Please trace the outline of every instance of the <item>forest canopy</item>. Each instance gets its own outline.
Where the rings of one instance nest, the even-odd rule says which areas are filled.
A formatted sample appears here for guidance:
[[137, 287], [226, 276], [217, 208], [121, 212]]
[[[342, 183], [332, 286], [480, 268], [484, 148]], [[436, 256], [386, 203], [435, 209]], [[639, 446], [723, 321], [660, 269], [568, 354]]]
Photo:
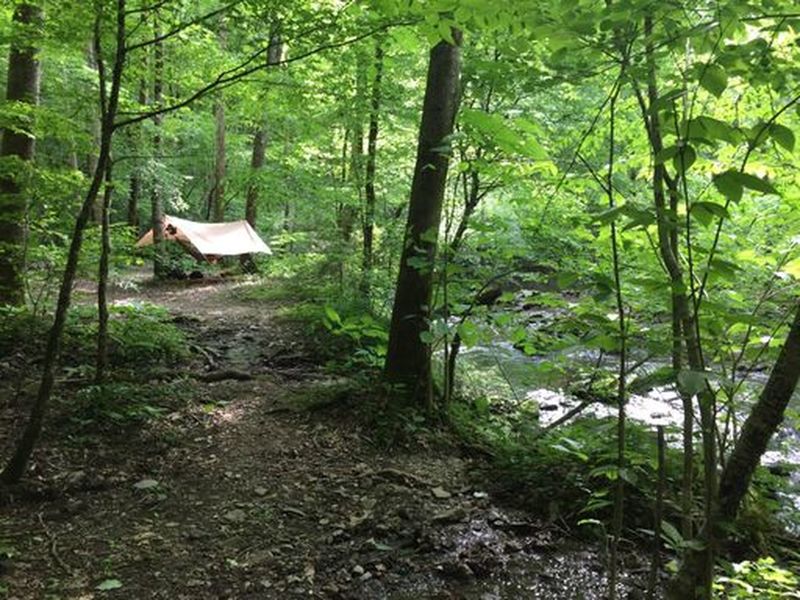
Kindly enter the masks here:
[[[555, 529], [596, 553], [598, 597], [737, 598], [796, 597], [800, 581], [800, 398], [800, 189], [796, 137], [800, 116], [800, 11], [794, 1], [661, 2], [642, 0], [560, 2], [443, 0], [310, 1], [236, 0], [11, 0], [0, 7], [0, 77], [6, 93], [0, 108], [0, 502], [11, 508], [8, 536], [0, 529], [0, 577], [12, 565], [0, 596], [46, 597], [26, 568], [62, 571], [51, 593], [125, 589], [142, 596], [156, 589], [111, 569], [100, 579], [91, 561], [75, 569], [56, 550], [71, 519], [46, 516], [84, 494], [93, 477], [117, 470], [134, 479], [140, 504], [172, 501], [153, 473], [156, 462], [128, 472], [131, 454], [155, 461], [144, 441], [186, 421], [170, 443], [187, 451], [201, 429], [255, 448], [283, 430], [289, 440], [307, 427], [337, 435], [353, 427], [370, 450], [354, 465], [407, 490], [426, 486], [448, 510], [421, 509], [420, 522], [450, 533], [479, 519], [503, 539], [518, 521], [486, 518], [496, 505], [520, 510], [536, 535]], [[491, 564], [468, 553], [437, 563], [447, 544], [413, 542], [415, 559], [331, 566], [321, 558], [346, 536], [361, 536], [378, 552], [406, 546], [364, 516], [328, 539], [322, 529], [337, 518], [322, 516], [319, 530], [306, 530], [309, 554], [267, 568], [266, 597], [313, 593], [321, 597], [404, 597], [403, 569], [440, 578], [423, 593], [471, 597], [515, 572], [527, 594], [502, 588], [501, 597], [573, 597], [578, 592], [542, 587], [530, 541], [508, 540]], [[325, 474], [296, 451], [297, 463], [257, 485], [271, 505], [214, 509], [229, 529], [258, 514], [266, 535], [283, 527], [263, 515], [287, 514], [287, 499], [271, 489], [306, 488]], [[248, 222], [273, 253], [213, 256], [199, 251], [169, 219], [209, 223]], [[474, 462], [480, 483], [428, 478], [423, 470], [376, 466], [396, 452]], [[252, 584], [243, 557], [253, 546], [231, 539], [222, 586], [237, 598]], [[225, 434], [223, 413], [256, 411], [270, 394], [282, 399], [263, 424]], [[105, 474], [99, 504], [104, 511], [121, 499]], [[195, 577], [202, 597], [222, 597], [209, 573]], [[33, 525], [45, 531], [39, 547], [22, 540]], [[296, 468], [312, 480], [276, 483]], [[110, 449], [94, 467], [86, 453], [99, 447]], [[135, 241], [152, 229], [152, 246], [137, 249]], [[159, 462], [159, 477], [182, 477]], [[295, 519], [312, 513], [291, 505]], [[92, 511], [74, 508], [77, 522]]]

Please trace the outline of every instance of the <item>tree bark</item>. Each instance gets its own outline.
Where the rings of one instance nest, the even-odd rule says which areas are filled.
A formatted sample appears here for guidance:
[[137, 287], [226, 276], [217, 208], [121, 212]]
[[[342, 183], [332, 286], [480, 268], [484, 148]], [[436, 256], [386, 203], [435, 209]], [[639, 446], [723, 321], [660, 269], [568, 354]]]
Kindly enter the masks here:
[[113, 194], [112, 165], [110, 155], [105, 170], [104, 191], [101, 204], [102, 208], [101, 231], [101, 252], [99, 261], [97, 298], [98, 306], [98, 324], [95, 378], [95, 384], [99, 385], [104, 382], [108, 361], [108, 326], [109, 314], [107, 297], [109, 266], [109, 262], [111, 253], [109, 212]]
[[[800, 304], [797, 305], [795, 316], [786, 340], [774, 364], [767, 382], [744, 424], [738, 440], [722, 472], [719, 490], [719, 500], [713, 521], [705, 527], [713, 528], [717, 539], [723, 539], [729, 529], [728, 525], [734, 520], [769, 441], [782, 422], [788, 405], [800, 379]], [[705, 575], [714, 566], [706, 552], [693, 550], [685, 556], [678, 573], [671, 584], [668, 597], [674, 600], [695, 597], [696, 591], [703, 586]]]
[[[97, 168], [99, 150], [102, 124], [101, 121], [102, 117], [96, 107], [92, 107], [89, 127], [92, 140], [92, 146], [86, 156], [86, 176], [90, 178], [92, 177]], [[86, 54], [86, 65], [91, 71], [96, 73], [98, 70], [98, 58], [94, 44], [89, 43]], [[92, 222], [98, 224], [102, 224], [102, 198], [98, 196], [96, 200], [95, 204], [92, 208], [91, 217]]]
[[[256, 227], [257, 214], [257, 207], [259, 192], [259, 184], [258, 177], [264, 165], [266, 148], [266, 129], [262, 127], [256, 130], [253, 137], [253, 146], [251, 160], [251, 180], [248, 184], [246, 195], [245, 217], [248, 223], [254, 228]], [[257, 266], [251, 254], [243, 254], [240, 259], [240, 264], [243, 271], [250, 273], [256, 272]]]
[[[138, 232], [139, 228], [139, 204], [142, 193], [142, 175], [140, 166], [137, 160], [131, 171], [129, 179], [129, 191], [127, 209], [127, 224]], [[130, 133], [131, 146], [135, 150], [139, 150], [142, 145], [141, 132], [139, 127], [133, 127]], [[138, 103], [143, 106], [147, 104], [147, 83], [143, 78], [140, 84]]]
[[266, 143], [266, 129], [262, 127], [255, 131], [253, 138], [253, 146], [251, 160], [251, 175], [252, 179], [248, 184], [246, 200], [245, 218], [252, 227], [256, 227], [257, 213], [257, 204], [259, 193], [259, 183], [257, 179], [263, 167], [265, 161]]
[[351, 111], [352, 127], [350, 139], [350, 177], [358, 197], [358, 205], [346, 200], [339, 206], [337, 217], [344, 244], [340, 269], [343, 274], [344, 266], [344, 255], [349, 253], [349, 247], [355, 222], [359, 214], [359, 207], [363, 200], [364, 186], [364, 130], [363, 121], [365, 114], [364, 107], [366, 103], [367, 89], [367, 58], [362, 49], [358, 49], [355, 82], [355, 91], [353, 99], [353, 110]]
[[[25, 184], [35, 151], [35, 136], [29, 131], [30, 124], [25, 124], [21, 127], [4, 129], [0, 149], [0, 160], [14, 164], [13, 168], [3, 169], [4, 174], [0, 178], [0, 304], [23, 305], [25, 301], [24, 275], [27, 202]], [[42, 8], [35, 3], [23, 3], [16, 6], [13, 16], [14, 33], [20, 36], [12, 42], [9, 54], [6, 98], [7, 102], [18, 102], [36, 106], [39, 99], [40, 77], [40, 67], [34, 42], [38, 37], [43, 18]]]
[[126, 220], [128, 225], [136, 230], [137, 234], [139, 230], [139, 203], [142, 192], [142, 180], [138, 168], [134, 167], [130, 175], [128, 200], [127, 207], [127, 216]]
[[375, 183], [377, 148], [377, 144], [379, 129], [379, 116], [383, 67], [383, 54], [382, 41], [378, 40], [375, 47], [374, 64], [374, 78], [372, 83], [371, 100], [365, 173], [365, 204], [363, 225], [362, 289], [368, 294], [370, 289], [370, 275], [373, 264], [373, 246], [375, 211], [376, 202]]
[[[223, 91], [219, 90], [216, 95], [214, 103], [215, 137], [215, 157], [211, 201], [211, 215], [214, 222], [224, 222], [225, 215], [226, 144], [225, 103]], [[225, 25], [221, 23], [218, 36], [220, 47], [223, 51], [226, 47], [227, 37]]]
[[224, 222], [225, 204], [226, 150], [226, 135], [224, 99], [220, 91], [214, 105], [215, 133], [215, 156], [214, 169], [211, 198], [211, 216], [214, 222]]
[[[680, 321], [689, 369], [700, 374], [706, 370], [700, 341], [697, 336], [696, 316], [685, 292], [687, 288], [678, 256], [678, 250], [673, 245], [673, 230], [677, 225], [667, 209], [665, 187], [670, 187], [674, 191], [674, 182], [669, 179], [663, 164], [656, 164], [653, 171], [653, 193], [657, 220], [658, 246], [671, 283], [673, 309], [676, 314], [674, 318]], [[707, 525], [712, 522], [718, 497], [717, 482], [717, 457], [715, 431], [715, 398], [713, 392], [707, 387], [697, 394], [700, 414], [704, 472], [704, 519], [703, 538], [705, 558], [703, 564], [706, 569], [702, 579], [702, 598], [710, 598], [713, 575], [713, 566], [717, 543], [714, 536], [714, 528]], [[646, 38], [646, 57], [648, 77], [647, 91], [649, 107], [654, 106], [658, 96], [656, 72], [652, 38], [653, 28], [652, 20], [648, 15], [645, 19], [644, 30]], [[643, 99], [639, 99], [654, 157], [664, 149], [657, 115], [651, 115]], [[690, 398], [684, 398], [685, 412], [692, 410]], [[688, 466], [689, 460], [686, 456], [684, 464]], [[689, 441], [684, 440], [685, 449]]]
[[[116, 50], [111, 80], [111, 86], [107, 101], [100, 103], [106, 106], [102, 121], [100, 150], [98, 154], [98, 164], [83, 202], [75, 224], [57, 301], [54, 322], [49, 334], [42, 366], [42, 375], [37, 395], [24, 431], [13, 455], [0, 476], [0, 483], [6, 485], [18, 482], [24, 474], [29, 460], [41, 432], [45, 413], [53, 390], [55, 369], [77, 269], [84, 231], [89, 220], [92, 208], [95, 205], [109, 159], [122, 77], [125, 61], [125, 10], [126, 0], [116, 0]], [[100, 79], [104, 82], [102, 62], [100, 60]], [[101, 85], [101, 95], [105, 90]]]
[[[265, 160], [267, 137], [266, 125], [262, 123], [255, 131], [253, 137], [253, 146], [251, 160], [251, 172], [246, 194], [245, 218], [252, 227], [256, 228], [258, 203], [261, 183], [259, 179]], [[283, 46], [278, 25], [274, 25], [270, 37], [270, 42], [267, 53], [267, 66], [279, 65], [283, 57]], [[253, 271], [256, 267], [251, 255], [243, 255], [241, 259], [242, 268], [248, 271]]]
[[453, 29], [454, 45], [441, 41], [431, 50], [419, 134], [416, 164], [412, 183], [408, 215], [392, 313], [387, 355], [384, 372], [387, 380], [392, 383], [403, 385], [411, 398], [422, 401], [431, 386], [430, 346], [421, 339], [428, 332], [434, 276], [434, 265], [449, 159], [449, 154], [442, 150], [452, 132], [456, 114], [460, 72], [460, 32]]
[[[163, 196], [160, 182], [156, 176], [151, 193], [151, 215], [153, 234], [153, 257], [154, 277], [159, 280], [165, 277], [167, 268], [164, 244], [164, 219]], [[153, 105], [156, 110], [163, 102], [163, 83], [164, 57], [163, 44], [159, 41], [153, 45], [154, 66], [153, 79]], [[153, 144], [153, 156], [160, 156], [162, 151], [162, 126], [163, 114], [155, 114], [153, 118], [154, 129]], [[153, 33], [154, 39], [158, 39], [161, 34], [158, 10], [153, 13]]]

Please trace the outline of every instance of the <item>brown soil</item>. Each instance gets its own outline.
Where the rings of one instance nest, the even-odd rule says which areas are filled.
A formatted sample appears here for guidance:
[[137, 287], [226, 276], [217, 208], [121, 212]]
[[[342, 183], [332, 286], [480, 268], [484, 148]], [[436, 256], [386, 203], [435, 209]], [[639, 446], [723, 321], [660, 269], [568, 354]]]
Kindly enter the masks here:
[[[116, 292], [117, 302], [147, 300], [167, 307], [198, 348], [189, 362], [156, 375], [167, 385], [186, 390], [158, 403], [162, 416], [132, 423], [73, 422], [70, 408], [76, 389], [62, 385], [25, 489], [11, 497], [0, 516], [0, 551], [13, 555], [0, 564], [0, 597], [20, 599], [160, 598], [164, 599], [361, 598], [601, 598], [605, 579], [601, 560], [595, 551], [573, 547], [555, 526], [537, 522], [529, 515], [496, 506], [481, 475], [485, 465], [442, 436], [422, 435], [415, 445], [383, 451], [367, 421], [357, 417], [362, 399], [352, 393], [352, 383], [327, 371], [319, 354], [320, 339], [311, 339], [299, 326], [278, 317], [279, 304], [236, 300], [236, 282], [198, 283], [143, 288], [135, 293]], [[210, 381], [187, 376], [182, 386], [174, 382], [185, 375], [225, 371], [250, 374], [253, 379]], [[635, 597], [643, 566], [631, 564], [623, 586]], [[26, 402], [3, 410], [21, 412]]]

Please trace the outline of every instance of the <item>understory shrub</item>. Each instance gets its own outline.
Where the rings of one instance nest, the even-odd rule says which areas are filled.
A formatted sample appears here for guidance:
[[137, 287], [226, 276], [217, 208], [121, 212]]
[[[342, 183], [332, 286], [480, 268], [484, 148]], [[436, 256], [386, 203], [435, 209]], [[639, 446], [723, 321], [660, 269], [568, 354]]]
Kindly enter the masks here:
[[[109, 358], [112, 365], [141, 367], [164, 362], [171, 363], [186, 356], [188, 351], [185, 337], [180, 329], [172, 322], [168, 312], [164, 308], [145, 303], [110, 306], [109, 328]], [[0, 307], [0, 354], [9, 355], [16, 353], [31, 357], [40, 356], [52, 323], [52, 315], [36, 313], [27, 308]], [[62, 348], [63, 363], [69, 366], [80, 364], [91, 364], [96, 348], [97, 322], [96, 307], [78, 306], [71, 310], [66, 323]]]

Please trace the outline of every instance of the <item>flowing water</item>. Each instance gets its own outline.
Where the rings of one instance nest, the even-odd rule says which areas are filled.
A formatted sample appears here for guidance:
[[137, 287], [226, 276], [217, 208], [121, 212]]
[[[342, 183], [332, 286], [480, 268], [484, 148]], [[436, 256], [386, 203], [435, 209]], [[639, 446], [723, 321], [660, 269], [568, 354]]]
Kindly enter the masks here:
[[[581, 404], [581, 400], [564, 391], [564, 387], [577, 367], [588, 368], [598, 363], [598, 353], [591, 351], [575, 351], [547, 356], [528, 356], [508, 342], [498, 341], [462, 350], [459, 360], [459, 377], [475, 392], [485, 395], [490, 399], [537, 407], [540, 425], [544, 427], [561, 418]], [[774, 472], [785, 476], [785, 486], [778, 494], [784, 507], [789, 526], [800, 534], [800, 526], [789, 516], [800, 511], [800, 435], [797, 427], [797, 414], [800, 410], [800, 390], [792, 399], [786, 419], [762, 459], [762, 464]], [[679, 446], [683, 414], [682, 400], [672, 387], [657, 387], [644, 394], [632, 394], [625, 409], [630, 419], [654, 428], [659, 425], [666, 425], [668, 442]], [[740, 426], [746, 416], [747, 409], [755, 400], [767, 377], [765, 373], [757, 372], [742, 386], [740, 404], [742, 410], [737, 411], [737, 419]], [[608, 404], [596, 403], [585, 408], [575, 418], [595, 417], [600, 418], [616, 416], [617, 408]], [[650, 360], [640, 366], [638, 373], [649, 372], [668, 365], [666, 361]], [[613, 356], [599, 362], [610, 374], [617, 369], [617, 362]]]

